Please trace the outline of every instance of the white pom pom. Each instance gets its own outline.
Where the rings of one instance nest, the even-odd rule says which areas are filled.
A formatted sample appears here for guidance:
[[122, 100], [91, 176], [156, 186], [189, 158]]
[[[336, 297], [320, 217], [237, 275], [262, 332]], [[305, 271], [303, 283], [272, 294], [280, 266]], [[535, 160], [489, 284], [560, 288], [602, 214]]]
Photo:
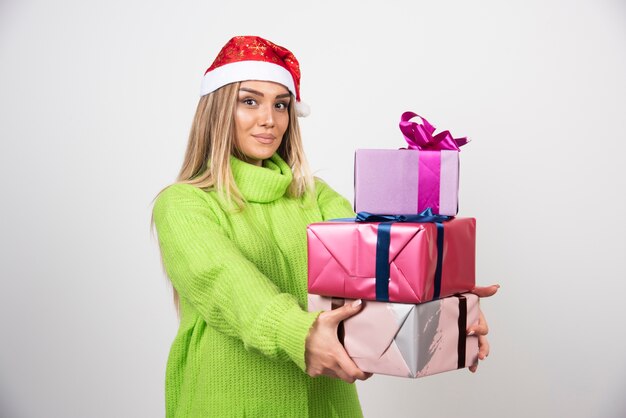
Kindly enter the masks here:
[[297, 101], [295, 105], [297, 117], [307, 117], [310, 113], [310, 109], [309, 105], [301, 101]]

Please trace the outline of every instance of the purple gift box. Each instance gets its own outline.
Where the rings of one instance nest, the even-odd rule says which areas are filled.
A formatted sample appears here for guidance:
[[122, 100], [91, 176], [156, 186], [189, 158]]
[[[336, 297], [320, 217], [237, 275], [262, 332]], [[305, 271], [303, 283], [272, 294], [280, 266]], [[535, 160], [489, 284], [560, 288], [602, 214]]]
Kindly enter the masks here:
[[355, 152], [355, 212], [363, 212], [394, 214], [417, 214], [430, 207], [435, 214], [454, 216], [458, 213], [459, 164], [459, 147], [468, 142], [467, 138], [454, 138], [447, 130], [433, 136], [435, 128], [422, 118], [422, 123], [409, 122], [411, 118], [419, 116], [411, 112], [405, 112], [401, 117], [400, 127], [408, 144], [408, 149], [393, 150], [385, 149], [360, 149]]

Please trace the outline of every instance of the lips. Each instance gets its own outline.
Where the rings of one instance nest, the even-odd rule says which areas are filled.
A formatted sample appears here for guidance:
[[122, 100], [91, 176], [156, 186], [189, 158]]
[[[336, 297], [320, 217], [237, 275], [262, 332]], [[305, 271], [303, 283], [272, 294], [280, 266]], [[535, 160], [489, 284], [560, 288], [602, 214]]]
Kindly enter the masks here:
[[252, 136], [258, 141], [263, 144], [270, 144], [274, 142], [275, 138], [275, 136], [271, 134], [253, 134]]

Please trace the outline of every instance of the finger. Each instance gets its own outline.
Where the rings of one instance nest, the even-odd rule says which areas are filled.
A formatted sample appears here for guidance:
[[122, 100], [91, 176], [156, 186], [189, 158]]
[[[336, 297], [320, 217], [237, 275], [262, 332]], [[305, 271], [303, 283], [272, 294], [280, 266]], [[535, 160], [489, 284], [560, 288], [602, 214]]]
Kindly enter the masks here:
[[469, 371], [473, 373], [475, 373], [476, 372], [478, 367], [478, 363], [475, 364], [469, 367]]
[[467, 328], [467, 334], [468, 336], [475, 335], [483, 336], [488, 334], [489, 329], [486, 323], [477, 323]]
[[366, 380], [373, 376], [373, 373], [367, 372], [364, 374], [366, 375], [365, 379], [362, 380]]
[[471, 293], [475, 294], [480, 297], [488, 297], [493, 295], [497, 292], [500, 287], [499, 283], [491, 286], [481, 287], [477, 286], [472, 289]]
[[368, 377], [366, 373], [360, 370], [354, 362], [343, 349], [337, 354], [337, 362], [339, 366], [346, 373], [350, 376], [356, 379], [364, 380]]
[[340, 379], [346, 382], [347, 383], [354, 383], [355, 379], [344, 371], [340, 369], [332, 371], [331, 369], [327, 375], [331, 377], [335, 377]]
[[329, 377], [337, 379], [342, 379], [332, 370], [328, 369], [328, 371], [324, 373], [324, 375]]
[[312, 377], [324, 376], [332, 378], [341, 378], [333, 370], [329, 368], [326, 368], [318, 374]]
[[488, 357], [490, 350], [490, 345], [486, 337], [482, 336], [479, 336], [479, 351], [478, 356], [479, 360], [483, 360], [487, 357]]
[[488, 325], [483, 313], [482, 314], [482, 310], [479, 309], [479, 319], [478, 323], [471, 325], [467, 330], [467, 335], [487, 335], [489, 330]]
[[328, 311], [328, 318], [338, 323], [356, 314], [361, 310], [363, 305], [361, 299], [358, 299], [347, 304], [337, 309], [333, 309], [332, 311]]

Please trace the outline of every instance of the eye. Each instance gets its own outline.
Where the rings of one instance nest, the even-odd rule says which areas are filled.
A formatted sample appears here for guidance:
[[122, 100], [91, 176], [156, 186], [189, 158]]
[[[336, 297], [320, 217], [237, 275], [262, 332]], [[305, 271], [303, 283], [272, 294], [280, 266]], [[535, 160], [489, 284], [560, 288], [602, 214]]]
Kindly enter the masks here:
[[275, 104], [276, 109], [281, 110], [287, 110], [288, 108], [288, 102], [279, 102]]
[[255, 106], [257, 103], [255, 99], [251, 98], [245, 98], [241, 100], [242, 103], [249, 106]]

